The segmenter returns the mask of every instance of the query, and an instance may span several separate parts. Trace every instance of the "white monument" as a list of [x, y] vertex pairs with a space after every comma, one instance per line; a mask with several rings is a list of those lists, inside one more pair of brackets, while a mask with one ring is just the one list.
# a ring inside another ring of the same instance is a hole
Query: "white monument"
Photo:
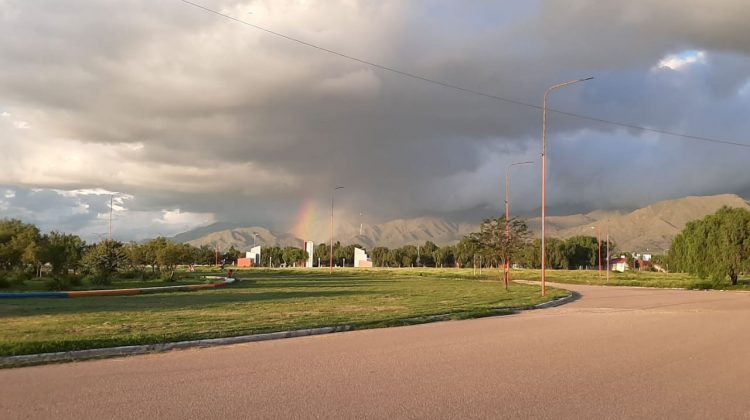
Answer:
[[308, 257], [306, 261], [305, 262], [305, 267], [310, 268], [314, 267], [313, 266], [314, 244], [312, 241], [304, 241], [304, 250], [308, 253]]
[[372, 267], [372, 263], [368, 257], [364, 249], [362, 249], [355, 247], [354, 252], [354, 268], [367, 267]]

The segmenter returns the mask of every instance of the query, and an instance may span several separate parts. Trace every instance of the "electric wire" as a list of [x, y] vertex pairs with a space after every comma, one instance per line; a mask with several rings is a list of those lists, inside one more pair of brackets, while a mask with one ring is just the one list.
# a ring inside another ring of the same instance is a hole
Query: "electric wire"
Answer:
[[[430, 78], [417, 74], [384, 65], [327, 48], [281, 33], [218, 11], [188, 0], [179, 0], [184, 3], [207, 12], [284, 39], [352, 61], [395, 74], [446, 88], [495, 100], [515, 105], [538, 110], [543, 110], [543, 106], [533, 104], [489, 93], [476, 90]], [[547, 107], [548, 112], [592, 122], [659, 134], [692, 140], [746, 148], [750, 148], [750, 144], [682, 133], [639, 125], [600, 118], [555, 109]]]

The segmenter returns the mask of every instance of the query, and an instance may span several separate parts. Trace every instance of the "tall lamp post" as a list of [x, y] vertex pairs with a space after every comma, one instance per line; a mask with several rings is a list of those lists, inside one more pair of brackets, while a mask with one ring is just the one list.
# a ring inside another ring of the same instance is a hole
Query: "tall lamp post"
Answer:
[[601, 279], [601, 270], [602, 266], [601, 261], [601, 239], [600, 230], [598, 226], [592, 226], [591, 229], [595, 229], [596, 230], [598, 249], [598, 275], [600, 281]]
[[331, 211], [330, 234], [330, 254], [329, 267], [329, 271], [332, 275], [333, 267], [333, 231], [334, 209], [334, 195], [335, 191], [339, 189], [343, 189], [344, 187], [340, 186], [332, 189], [331, 202]]
[[546, 228], [545, 224], [546, 206], [546, 143], [547, 121], [547, 106], [549, 94], [554, 90], [577, 83], [593, 79], [593, 77], [586, 77], [588, 78], [577, 79], [554, 85], [548, 88], [544, 94], [543, 105], [543, 122], [542, 127], [543, 131], [542, 136], [542, 151], [541, 155], [542, 161], [542, 178], [541, 209], [541, 295], [546, 296], [546, 255], [545, 240]]
[[512, 163], [506, 167], [505, 194], [505, 210], [506, 244], [506, 251], [504, 269], [504, 286], [507, 291], [510, 278], [510, 271], [509, 267], [510, 253], [509, 251], [510, 241], [509, 206], [510, 171], [513, 166], [535, 163], [531, 161], [525, 161], [523, 162], [516, 162]]

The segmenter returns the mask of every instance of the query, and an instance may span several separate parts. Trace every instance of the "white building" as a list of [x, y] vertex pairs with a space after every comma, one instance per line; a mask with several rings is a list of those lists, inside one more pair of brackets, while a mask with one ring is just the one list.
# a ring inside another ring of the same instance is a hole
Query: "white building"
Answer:
[[364, 249], [356, 248], [355, 246], [354, 253], [354, 268], [365, 267], [372, 267], [372, 263], [366, 253]]
[[253, 265], [256, 266], [260, 266], [261, 264], [261, 246], [259, 245], [254, 247], [249, 250], [251, 251], [246, 252], [246, 258], [250, 259], [253, 261]]

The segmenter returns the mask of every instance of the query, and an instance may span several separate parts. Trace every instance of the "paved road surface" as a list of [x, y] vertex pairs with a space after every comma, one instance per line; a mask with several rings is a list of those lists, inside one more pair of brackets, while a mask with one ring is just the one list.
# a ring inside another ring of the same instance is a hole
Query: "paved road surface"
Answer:
[[750, 292], [712, 292], [566, 286], [581, 293], [581, 299], [565, 306], [509, 316], [345, 333], [133, 357], [0, 371], [0, 418], [94, 418], [180, 418], [564, 418], [750, 418]]

